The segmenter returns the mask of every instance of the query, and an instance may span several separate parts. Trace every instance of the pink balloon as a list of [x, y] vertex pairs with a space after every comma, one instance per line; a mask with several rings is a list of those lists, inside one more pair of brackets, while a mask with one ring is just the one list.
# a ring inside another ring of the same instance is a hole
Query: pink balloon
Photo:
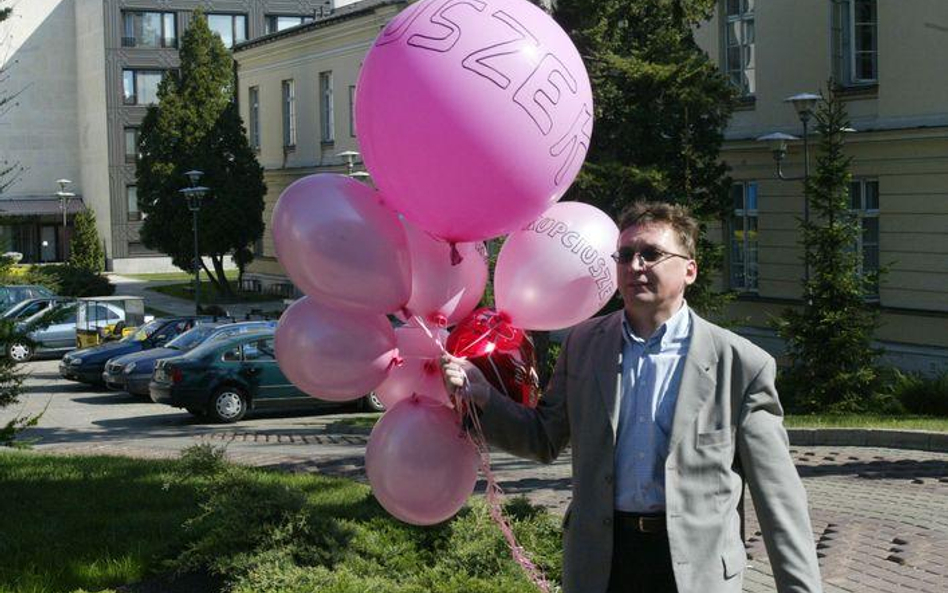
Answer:
[[397, 216], [382, 203], [377, 192], [368, 186], [343, 175], [319, 174], [299, 179], [284, 190], [274, 210], [272, 218], [273, 237], [279, 261], [291, 279], [303, 292], [337, 308], [384, 314], [399, 310], [407, 303], [411, 288], [411, 271], [407, 240]]
[[278, 365], [288, 379], [301, 390], [312, 396], [329, 401], [345, 401], [355, 399], [368, 393], [384, 381], [397, 356], [394, 330], [385, 315], [371, 315], [335, 309], [314, 300], [310, 297], [304, 297], [291, 305], [282, 315], [275, 333], [275, 347]]
[[432, 337], [422, 328], [410, 325], [395, 329], [396, 343], [402, 363], [391, 370], [386, 380], [374, 390], [386, 409], [392, 409], [397, 403], [414, 395], [424, 396], [448, 406], [450, 400], [444, 385], [439, 362], [442, 351], [435, 339], [440, 339], [441, 344], [446, 343], [448, 331], [435, 329]]
[[592, 133], [593, 105], [589, 80], [582, 59], [565, 32], [546, 13], [524, 0], [485, 0], [467, 1], [423, 0], [407, 7], [385, 27], [366, 56], [357, 86], [356, 117], [360, 145], [367, 167], [388, 204], [422, 228], [451, 242], [476, 241], [504, 234], [522, 226], [562, 197], [582, 166]]
[[513, 326], [534, 330], [550, 330], [569, 327], [592, 316], [611, 299], [617, 287], [615, 262], [610, 258], [616, 247], [620, 231], [611, 218], [593, 206], [577, 202], [563, 202], [554, 205], [539, 218], [508, 237], [499, 254], [495, 271], [494, 284], [497, 310], [509, 314]]
[[455, 324], [473, 311], [483, 295], [488, 276], [487, 253], [483, 243], [472, 243], [456, 244], [458, 263], [453, 262], [451, 245], [436, 238], [407, 221], [403, 220], [411, 258], [412, 284], [411, 296], [406, 307], [412, 314], [421, 317], [429, 326], [442, 327]]
[[478, 454], [462, 430], [453, 411], [442, 405], [425, 398], [415, 397], [401, 402], [385, 413], [372, 430], [366, 450], [366, 473], [376, 499], [390, 514], [407, 523], [418, 525], [431, 525], [447, 520], [459, 511], [473, 491], [477, 479]]

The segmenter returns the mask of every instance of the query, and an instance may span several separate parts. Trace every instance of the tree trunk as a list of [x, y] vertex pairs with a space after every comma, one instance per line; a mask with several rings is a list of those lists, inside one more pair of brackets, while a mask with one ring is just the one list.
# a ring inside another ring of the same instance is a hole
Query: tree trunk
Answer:
[[227, 280], [223, 264], [224, 255], [211, 257], [216, 273], [216, 277], [215, 281], [219, 292], [222, 296], [233, 297], [234, 295], [228, 280]]

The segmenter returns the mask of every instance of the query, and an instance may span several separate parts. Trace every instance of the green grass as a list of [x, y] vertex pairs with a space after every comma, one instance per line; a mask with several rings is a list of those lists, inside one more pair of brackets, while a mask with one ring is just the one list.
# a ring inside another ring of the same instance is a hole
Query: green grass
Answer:
[[[56, 457], [27, 452], [0, 452], [0, 515], [4, 525], [0, 539], [0, 593], [38, 593], [113, 588], [173, 571], [223, 575], [233, 593], [310, 593], [315, 590], [342, 593], [535, 593], [520, 571], [482, 501], [475, 500], [452, 520], [433, 527], [414, 527], [394, 520], [380, 507], [365, 484], [316, 474], [292, 474], [233, 466], [219, 460], [220, 450], [206, 446], [195, 447], [179, 461], [153, 461], [97, 457]], [[518, 498], [505, 507], [520, 543], [556, 583], [561, 571], [559, 520]]]
[[35, 593], [50, 591], [71, 591], [79, 587], [94, 590], [142, 579], [156, 565], [157, 559], [169, 555], [182, 538], [181, 523], [194, 513], [198, 503], [195, 481], [177, 482], [165, 488], [174, 464], [170, 462], [146, 462], [104, 457], [67, 458], [5, 451], [0, 453], [0, 482], [3, 486], [0, 508], [3, 526], [0, 542], [0, 592]]
[[[273, 302], [281, 300], [280, 297], [258, 293], [238, 291], [234, 288], [235, 298], [226, 298], [218, 295], [215, 285], [208, 281], [201, 281], [201, 303], [218, 303], [222, 304], [235, 303]], [[194, 300], [193, 282], [155, 286], [148, 289], [163, 294], [186, 300]]]
[[[147, 281], [175, 281], [179, 280], [184, 281], [189, 280], [193, 280], [193, 274], [182, 272], [171, 272], [167, 273], [135, 274], [121, 274], [122, 276]], [[238, 274], [238, 270], [225, 270], [225, 276], [230, 280], [236, 280]], [[202, 273], [203, 278], [207, 275]]]
[[785, 419], [785, 426], [793, 428], [868, 428], [914, 430], [948, 432], [948, 418], [928, 416], [894, 416], [872, 415], [788, 415]]

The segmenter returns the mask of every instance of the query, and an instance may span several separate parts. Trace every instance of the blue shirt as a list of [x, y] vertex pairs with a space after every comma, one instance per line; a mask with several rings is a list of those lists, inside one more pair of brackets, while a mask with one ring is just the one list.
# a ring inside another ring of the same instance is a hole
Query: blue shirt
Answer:
[[622, 369], [615, 461], [615, 509], [622, 511], [640, 513], [662, 513], [665, 508], [664, 464], [668, 453], [668, 446], [684, 363], [691, 340], [691, 320], [688, 306], [685, 304], [647, 339], [635, 335], [627, 319], [623, 318], [623, 336]]

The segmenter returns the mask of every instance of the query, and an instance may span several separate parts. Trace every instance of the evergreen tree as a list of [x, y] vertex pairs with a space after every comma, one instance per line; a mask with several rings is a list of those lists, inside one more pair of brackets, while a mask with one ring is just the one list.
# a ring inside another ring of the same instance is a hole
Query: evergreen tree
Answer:
[[232, 292], [224, 274], [224, 258], [245, 248], [262, 235], [265, 186], [262, 171], [247, 140], [234, 99], [234, 76], [231, 55], [219, 38], [210, 31], [203, 13], [196, 11], [192, 22], [181, 40], [179, 76], [165, 76], [159, 86], [158, 105], [150, 107], [142, 124], [137, 179], [140, 210], [147, 215], [140, 232], [145, 245], [170, 255], [174, 264], [186, 271], [192, 271], [194, 247], [191, 229], [192, 214], [179, 190], [187, 186], [186, 171], [196, 169], [205, 172], [199, 183], [210, 189], [203, 199], [199, 215], [199, 247], [202, 255], [211, 258], [213, 271], [202, 265], [222, 295]]
[[74, 221], [74, 234], [70, 243], [70, 254], [68, 262], [70, 266], [84, 270], [92, 273], [99, 274], [104, 271], [104, 252], [97, 233], [95, 212], [89, 209], [85, 209], [76, 215]]
[[786, 341], [791, 366], [783, 375], [792, 406], [799, 411], [859, 412], [868, 410], [872, 403], [873, 388], [879, 377], [874, 362], [880, 352], [871, 345], [872, 335], [878, 324], [878, 310], [865, 301], [866, 283], [876, 283], [878, 274], [861, 275], [859, 269], [860, 255], [855, 248], [860, 230], [858, 219], [851, 215], [849, 190], [851, 157], [844, 155], [844, 135], [849, 123], [845, 108], [832, 91], [834, 85], [830, 83], [830, 97], [821, 103], [815, 115], [819, 146], [815, 173], [809, 179], [806, 189], [810, 199], [811, 219], [801, 224], [805, 260], [810, 264], [810, 278], [802, 284], [804, 304], [801, 310], [788, 309], [776, 323], [779, 333]]
[[[577, 45], [589, 71], [595, 99], [595, 127], [586, 163], [567, 198], [590, 203], [614, 215], [632, 200], [661, 200], [686, 204], [700, 220], [704, 231], [709, 223], [724, 220], [729, 210], [727, 169], [718, 156], [735, 95], [727, 80], [695, 43], [692, 29], [711, 15], [716, 3], [712, 0], [558, 0], [554, 15]], [[688, 293], [689, 304], [705, 312], [717, 311], [725, 301], [713, 288], [712, 280], [723, 264], [723, 248], [703, 235], [699, 245], [698, 261], [701, 274]]]

